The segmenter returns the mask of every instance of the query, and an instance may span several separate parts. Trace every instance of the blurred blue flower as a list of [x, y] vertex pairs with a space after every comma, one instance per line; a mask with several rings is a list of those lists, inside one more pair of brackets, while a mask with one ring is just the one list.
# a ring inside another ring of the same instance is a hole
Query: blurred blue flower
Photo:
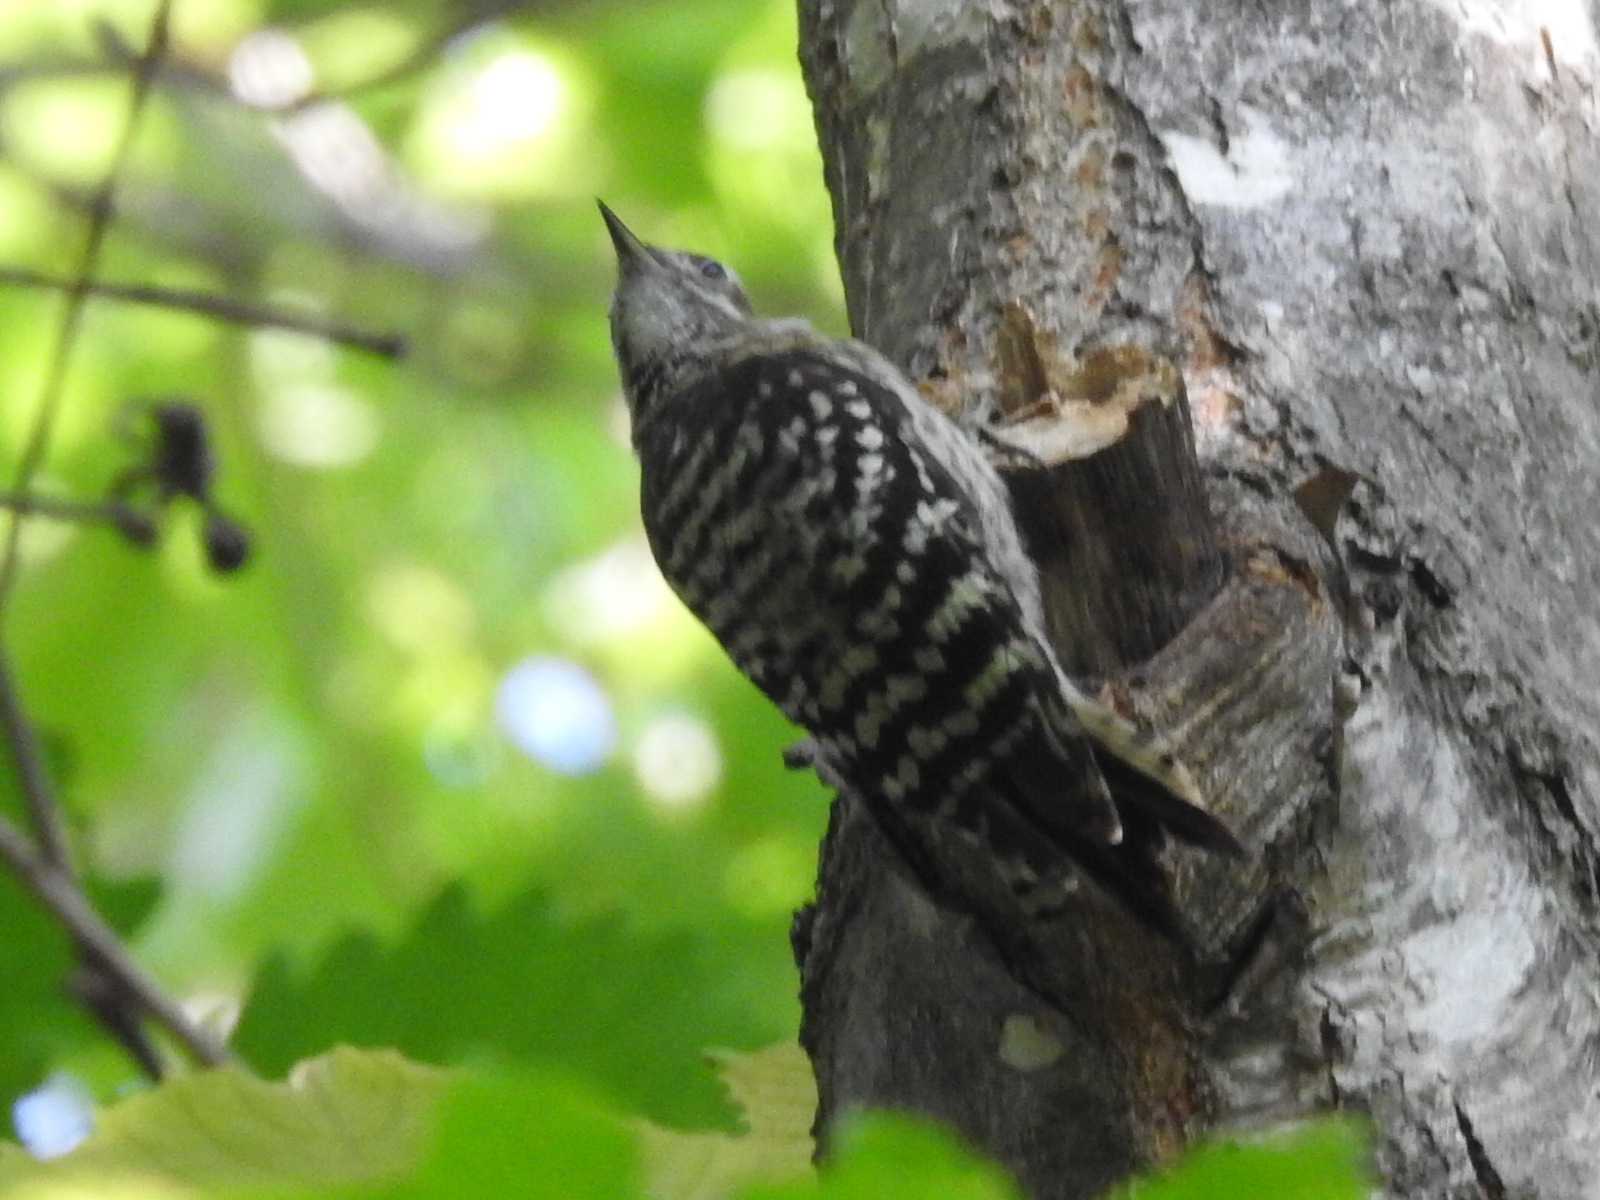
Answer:
[[517, 662], [503, 675], [497, 690], [495, 709], [499, 725], [522, 752], [561, 774], [576, 776], [593, 772], [604, 762], [616, 740], [615, 722], [608, 697], [593, 677], [579, 665], [562, 659], [534, 657]]

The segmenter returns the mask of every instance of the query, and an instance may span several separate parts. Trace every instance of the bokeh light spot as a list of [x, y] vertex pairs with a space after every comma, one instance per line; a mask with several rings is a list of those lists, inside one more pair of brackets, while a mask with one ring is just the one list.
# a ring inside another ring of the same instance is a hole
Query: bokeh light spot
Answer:
[[283, 30], [264, 28], [253, 32], [239, 42], [230, 56], [228, 64], [229, 83], [234, 95], [244, 104], [269, 110], [285, 108], [308, 95], [314, 82], [311, 64], [297, 40]]
[[587, 189], [599, 142], [581, 135], [592, 89], [585, 85], [582, 69], [569, 54], [550, 53], [500, 29], [486, 29], [458, 43], [436, 85], [426, 97], [413, 130], [410, 153], [420, 176], [429, 180], [434, 191], [461, 196], [520, 195]]
[[414, 563], [397, 563], [384, 568], [373, 576], [368, 587], [367, 610], [375, 626], [398, 647], [411, 653], [421, 655], [455, 649], [471, 642], [476, 624], [471, 597], [457, 580], [434, 568]]
[[578, 644], [604, 642], [644, 628], [671, 609], [675, 602], [642, 536], [618, 540], [600, 554], [563, 571], [551, 582], [544, 595], [544, 613], [548, 621], [565, 637]]
[[588, 774], [599, 768], [611, 751], [617, 735], [610, 701], [596, 680], [579, 665], [562, 659], [534, 657], [519, 661], [504, 674], [497, 689], [495, 708], [498, 724], [515, 745], [527, 755], [558, 773], [573, 776]]
[[58, 1157], [74, 1149], [92, 1130], [92, 1102], [85, 1088], [72, 1076], [57, 1072], [48, 1077], [43, 1084], [19, 1097], [13, 1104], [13, 1126], [19, 1141], [35, 1158], [46, 1159]]
[[713, 136], [747, 149], [777, 146], [787, 148], [798, 127], [808, 137], [812, 136], [811, 111], [800, 82], [793, 72], [764, 67], [730, 69], [718, 77], [707, 95], [706, 114]]
[[494, 154], [507, 144], [539, 137], [554, 125], [564, 106], [567, 90], [559, 71], [549, 59], [531, 50], [525, 49], [505, 53], [486, 64], [466, 89], [460, 124], [456, 129], [459, 148], [470, 154]]
[[305, 383], [272, 389], [257, 412], [257, 425], [263, 443], [269, 452], [282, 461], [305, 467], [324, 469], [348, 467], [366, 459], [378, 442], [379, 424], [374, 410], [364, 399], [348, 389], [332, 384]]
[[57, 79], [48, 74], [31, 80], [25, 75], [9, 87], [5, 105], [0, 110], [0, 137], [4, 138], [8, 159], [58, 179], [86, 183], [99, 180], [112, 160], [127, 106], [126, 87], [120, 78], [83, 78], [68, 72]]
[[723, 773], [723, 756], [714, 732], [704, 720], [687, 713], [672, 713], [657, 717], [648, 724], [633, 747], [632, 764], [635, 777], [646, 798], [662, 810], [685, 811], [699, 808], [720, 784]]

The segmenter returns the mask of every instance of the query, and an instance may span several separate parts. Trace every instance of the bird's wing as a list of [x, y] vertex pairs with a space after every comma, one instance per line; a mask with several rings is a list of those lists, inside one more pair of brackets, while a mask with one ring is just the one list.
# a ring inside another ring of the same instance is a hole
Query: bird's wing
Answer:
[[[753, 552], [728, 531], [761, 525], [770, 538], [758, 553], [773, 560], [773, 588], [746, 589], [749, 605], [765, 606], [756, 627], [788, 626], [799, 634], [777, 671], [771, 650], [754, 663], [740, 656], [759, 636], [749, 631], [724, 639], [736, 661], [790, 714], [854, 769], [859, 787], [886, 786], [900, 798], [925, 807], [954, 803], [958, 793], [1008, 766], [1009, 748], [1026, 742], [1055, 692], [1058, 674], [1048, 651], [1028, 629], [1013, 582], [992, 556], [981, 504], [1007, 504], [1004, 492], [967, 434], [952, 425], [942, 431], [949, 443], [933, 446], [925, 430], [912, 429], [907, 400], [876, 377], [807, 347], [743, 359], [726, 370], [720, 382], [721, 413], [743, 410], [744, 429], [734, 441], [765, 446], [769, 460], [744, 500], [760, 509], [729, 521], [720, 554], [727, 559]], [[1116, 837], [1116, 813], [1088, 742], [1081, 736], [1060, 738], [1050, 764], [1051, 818], [1081, 837], [1108, 843]], [[996, 495], [973, 495], [988, 480]], [[965, 453], [976, 463], [950, 462]]]

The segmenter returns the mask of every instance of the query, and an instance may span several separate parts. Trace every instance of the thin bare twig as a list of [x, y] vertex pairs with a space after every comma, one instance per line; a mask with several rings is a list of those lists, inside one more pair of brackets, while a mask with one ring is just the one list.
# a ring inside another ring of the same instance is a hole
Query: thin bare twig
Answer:
[[5, 509], [17, 514], [42, 516], [59, 520], [86, 523], [106, 522], [116, 524], [127, 507], [116, 501], [86, 501], [46, 495], [0, 493], [0, 509]]
[[[153, 17], [148, 45], [134, 67], [128, 110], [111, 162], [91, 204], [88, 226], [78, 264], [66, 289], [62, 316], [41, 388], [37, 409], [20, 461], [13, 490], [17, 494], [27, 494], [46, 456], [64, 390], [68, 368], [109, 226], [116, 190], [130, 153], [158, 64], [166, 54], [172, 0], [161, 0]], [[0, 623], [4, 617], [18, 567], [23, 521], [12, 519], [0, 557]]]
[[17, 695], [6, 656], [0, 653], [0, 729], [11, 749], [30, 823], [34, 829], [42, 859], [51, 867], [70, 873], [72, 869], [59, 805], [54, 802], [53, 792], [37, 742]]
[[0, 857], [40, 902], [58, 919], [101, 970], [109, 974], [154, 1020], [164, 1028], [199, 1061], [208, 1065], [221, 1065], [232, 1059], [227, 1048], [194, 1022], [182, 1008], [129, 954], [117, 933], [96, 913], [72, 878], [34, 852], [22, 831], [0, 814]]
[[[291, 313], [199, 290], [95, 281], [84, 286], [92, 296], [177, 310], [194, 312], [216, 319], [254, 327], [280, 328], [305, 333], [323, 340], [392, 359], [403, 357], [409, 348], [403, 334], [377, 333], [347, 327], [315, 316]], [[0, 283], [68, 291], [75, 287], [72, 281], [23, 268], [0, 267]]]

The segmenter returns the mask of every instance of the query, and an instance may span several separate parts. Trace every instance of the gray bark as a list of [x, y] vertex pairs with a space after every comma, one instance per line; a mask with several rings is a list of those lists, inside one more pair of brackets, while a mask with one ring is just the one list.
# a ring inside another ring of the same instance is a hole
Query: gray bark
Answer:
[[[807, 1042], [821, 1083], [820, 1129], [848, 1105], [885, 1102], [945, 1117], [1014, 1170], [1036, 1197], [1084, 1197], [1210, 1130], [1345, 1106], [1372, 1112], [1387, 1196], [1575, 1198], [1600, 1194], [1600, 481], [1600, 158], [1595, 5], [1550, 6], [1549, 27], [1515, 4], [996, 0], [801, 0], [801, 57], [815, 104], [854, 329], [945, 399], [1000, 412], [1066, 399], [1035, 423], [1068, 430], [1015, 479], [1065, 659], [1174, 739], [1214, 802], [1257, 853], [1246, 867], [1175, 853], [1172, 864], [1196, 935], [1193, 955], [1146, 936], [1089, 891], [1065, 921], [1024, 928], [983, 868], [956, 847], [907, 865], [847, 795], [836, 804], [814, 908], [799, 928]], [[1113, 388], [1159, 374], [1166, 359], [1184, 385], [1134, 388], [1125, 434], [1078, 437], [1113, 407], [1091, 364], [1110, 361]]]

